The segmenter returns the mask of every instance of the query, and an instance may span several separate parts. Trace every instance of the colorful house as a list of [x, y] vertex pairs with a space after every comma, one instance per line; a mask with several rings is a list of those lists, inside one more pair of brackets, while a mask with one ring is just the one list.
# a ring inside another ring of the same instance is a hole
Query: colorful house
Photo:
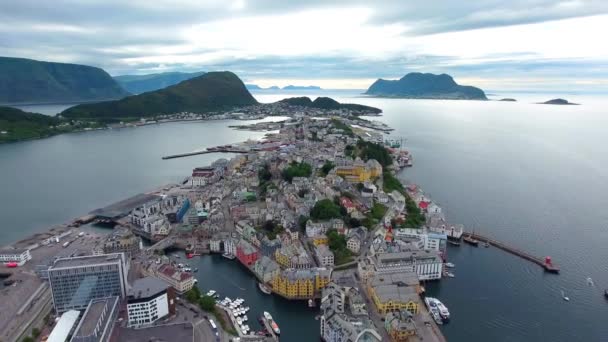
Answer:
[[258, 250], [251, 244], [245, 240], [241, 240], [237, 246], [237, 256], [238, 260], [244, 265], [248, 267], [252, 266], [258, 258]]

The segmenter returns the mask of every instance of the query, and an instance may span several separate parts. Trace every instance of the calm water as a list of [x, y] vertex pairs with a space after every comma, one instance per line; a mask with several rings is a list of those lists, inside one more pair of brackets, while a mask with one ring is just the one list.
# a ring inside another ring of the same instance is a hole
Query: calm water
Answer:
[[[608, 303], [602, 296], [603, 289], [608, 286], [608, 253], [605, 247], [608, 240], [608, 178], [608, 154], [604, 142], [608, 120], [604, 112], [608, 101], [598, 97], [564, 96], [583, 106], [552, 106], [531, 104], [553, 98], [557, 95], [498, 94], [519, 99], [517, 103], [492, 102], [376, 99], [337, 93], [337, 100], [373, 105], [382, 108], [385, 116], [378, 119], [398, 129], [390, 135], [407, 137], [407, 146], [414, 154], [415, 166], [399, 175], [403, 180], [419, 184], [444, 208], [450, 220], [508, 242], [539, 256], [550, 255], [563, 268], [559, 276], [544, 274], [539, 267], [494, 249], [463, 247], [449, 249], [450, 258], [456, 265], [456, 278], [429, 285], [429, 291], [444, 301], [452, 313], [452, 322], [443, 328], [449, 341], [608, 341]], [[138, 192], [183, 179], [193, 167], [208, 164], [216, 156], [201, 156], [163, 161], [162, 155], [262, 136], [258, 133], [232, 131], [226, 128], [229, 122], [167, 124], [130, 129], [66, 135], [48, 139], [0, 146], [0, 216], [2, 220], [0, 243], [6, 243]], [[252, 278], [233, 264], [221, 259], [202, 258], [199, 273], [202, 289], [214, 288], [223, 294], [247, 299], [256, 313], [267, 310], [276, 315], [288, 341], [310, 341], [310, 332], [318, 333], [317, 324], [307, 310], [258, 293]], [[279, 100], [286, 95], [254, 94], [261, 102]], [[571, 300], [568, 304], [560, 298], [563, 289]], [[587, 286], [586, 277], [592, 277], [597, 287]]]

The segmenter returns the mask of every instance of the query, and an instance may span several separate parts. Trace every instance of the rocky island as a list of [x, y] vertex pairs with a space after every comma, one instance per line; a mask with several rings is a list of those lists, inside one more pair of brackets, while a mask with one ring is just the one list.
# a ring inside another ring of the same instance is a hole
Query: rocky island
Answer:
[[429, 73], [409, 73], [398, 80], [389, 80], [379, 79], [371, 85], [365, 94], [380, 97], [410, 98], [419, 99], [452, 99], [475, 100], [488, 100], [483, 90], [472, 86], [465, 86], [457, 84], [451, 76], [446, 74], [437, 75]]
[[539, 103], [540, 104], [561, 105], [580, 105], [577, 103], [572, 103], [566, 100], [567, 99], [556, 98], [558, 99], [554, 99]]
[[507, 102], [515, 102], [518, 100], [511, 98], [503, 98], [498, 101]]

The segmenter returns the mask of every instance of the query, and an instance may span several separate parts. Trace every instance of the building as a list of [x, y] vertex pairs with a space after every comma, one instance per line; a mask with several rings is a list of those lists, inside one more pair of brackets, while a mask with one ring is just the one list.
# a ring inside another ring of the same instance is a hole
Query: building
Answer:
[[419, 307], [419, 295], [421, 291], [418, 278], [414, 272], [406, 273], [384, 274], [375, 276], [367, 282], [367, 291], [371, 298], [377, 310], [380, 314], [385, 314], [391, 311], [400, 310], [406, 310], [414, 314], [418, 313]]
[[123, 228], [116, 228], [108, 237], [104, 242], [102, 248], [103, 254], [124, 253], [129, 258], [139, 253], [141, 248], [141, 242], [140, 238], [134, 235], [129, 229]]
[[69, 310], [62, 314], [57, 323], [53, 329], [48, 337], [47, 342], [65, 342], [68, 338], [73, 332], [75, 328], [79, 318], [80, 312], [76, 310]]
[[272, 240], [268, 239], [268, 237], [264, 237], [261, 241], [261, 251], [264, 256], [270, 257], [274, 255], [277, 249], [281, 248], [281, 244], [280, 239], [276, 238]]
[[447, 235], [443, 234], [433, 233], [428, 233], [423, 230], [419, 229], [409, 228], [396, 229], [394, 233], [395, 238], [407, 240], [408, 239], [415, 239], [419, 240], [416, 243], [418, 248], [422, 250], [427, 250], [436, 251], [445, 250], [446, 243], [447, 239]]
[[300, 242], [295, 242], [287, 245], [283, 245], [280, 249], [275, 250], [275, 259], [279, 265], [280, 265], [284, 268], [305, 269], [312, 267], [312, 261], [310, 257]]
[[127, 299], [128, 327], [148, 325], [170, 314], [175, 314], [175, 292], [173, 288], [169, 286], [165, 282], [153, 277], [145, 277], [134, 282], [128, 293]]
[[310, 269], [292, 269], [284, 270], [272, 279], [272, 283], [273, 291], [287, 298], [294, 299], [305, 299], [312, 298], [320, 294], [320, 291], [330, 282], [330, 271], [324, 268], [312, 268]]
[[412, 251], [390, 252], [377, 253], [359, 262], [358, 270], [360, 278], [364, 279], [368, 276], [370, 272], [374, 274], [388, 274], [404, 272], [415, 272], [418, 276], [420, 280], [437, 280], [442, 278], [443, 261], [437, 252], [413, 250]]
[[26, 262], [32, 258], [29, 249], [4, 249], [0, 251], [0, 262], [9, 263], [15, 263], [19, 266], [23, 266]]
[[274, 260], [264, 255], [256, 261], [253, 268], [254, 272], [264, 283], [268, 283], [272, 281], [272, 279], [278, 275], [280, 271], [280, 267]]
[[397, 311], [386, 313], [384, 325], [389, 337], [391, 342], [405, 342], [409, 341], [412, 336], [416, 335], [416, 325], [412, 317], [412, 313], [408, 311], [403, 310], [401, 311]]
[[245, 240], [241, 240], [237, 245], [236, 250], [236, 255], [238, 260], [244, 265], [249, 267], [253, 265], [258, 258], [258, 250], [251, 244]]
[[158, 267], [152, 264], [148, 270], [144, 270], [144, 274], [156, 277], [164, 281], [171, 286], [178, 294], [182, 294], [190, 290], [194, 285], [195, 279], [191, 273], [182, 271], [169, 264], [163, 264]]
[[91, 300], [114, 296], [125, 297], [127, 290], [128, 261], [123, 253], [107, 254], [57, 259], [48, 270], [49, 283], [52, 291], [53, 306], [58, 314], [70, 310], [85, 310]]
[[334, 266], [334, 255], [332, 251], [330, 250], [328, 246], [324, 245], [319, 245], [315, 247], [315, 254], [318, 261], [321, 266], [325, 267], [329, 267]]
[[74, 332], [70, 342], [108, 342], [114, 334], [114, 324], [117, 318], [119, 311], [119, 296], [105, 298], [92, 300], [87, 307], [79, 323]]

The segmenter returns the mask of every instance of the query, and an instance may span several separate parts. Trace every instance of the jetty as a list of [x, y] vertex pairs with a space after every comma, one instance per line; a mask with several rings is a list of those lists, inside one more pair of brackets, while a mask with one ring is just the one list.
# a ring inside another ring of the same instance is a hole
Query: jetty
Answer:
[[239, 153], [243, 154], [245, 153], [249, 153], [249, 151], [237, 149], [216, 149], [212, 150], [206, 150], [190, 152], [186, 153], [163, 156], [162, 159], [163, 160], [178, 158], [186, 157], [190, 156], [206, 154], [217, 153]]
[[487, 237], [479, 234], [468, 232], [464, 232], [463, 236], [487, 243], [490, 245], [500, 249], [509, 253], [539, 265], [547, 272], [552, 273], [560, 273], [560, 268], [552, 262], [551, 258], [547, 256], [543, 260], [543, 258], [532, 255], [526, 252], [508, 245], [504, 243]]

